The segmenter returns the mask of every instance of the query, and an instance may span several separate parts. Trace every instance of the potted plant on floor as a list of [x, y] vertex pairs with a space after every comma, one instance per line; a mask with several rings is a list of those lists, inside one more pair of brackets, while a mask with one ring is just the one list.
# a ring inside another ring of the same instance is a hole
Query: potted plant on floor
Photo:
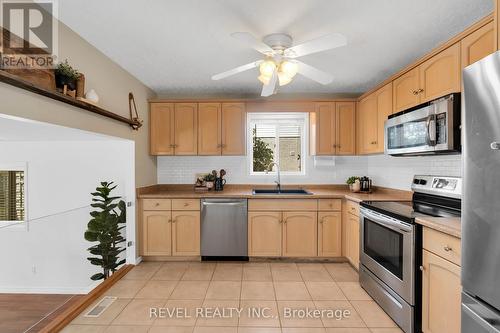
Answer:
[[120, 260], [119, 256], [126, 248], [119, 246], [127, 240], [121, 235], [121, 230], [125, 228], [126, 218], [126, 206], [124, 201], [117, 196], [111, 196], [111, 192], [117, 187], [111, 182], [101, 182], [101, 186], [96, 188], [96, 192], [91, 193], [93, 197], [91, 207], [98, 209], [91, 212], [91, 219], [87, 226], [88, 228], [83, 237], [90, 242], [98, 242], [87, 250], [95, 257], [87, 257], [91, 264], [102, 267], [102, 273], [97, 273], [89, 277], [93, 280], [107, 279], [111, 273], [115, 272], [117, 267], [125, 263], [125, 259]]

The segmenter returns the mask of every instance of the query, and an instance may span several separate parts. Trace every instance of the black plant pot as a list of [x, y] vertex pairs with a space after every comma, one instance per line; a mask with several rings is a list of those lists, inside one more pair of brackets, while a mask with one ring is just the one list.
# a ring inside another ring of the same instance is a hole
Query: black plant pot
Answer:
[[67, 85], [69, 90], [75, 90], [76, 88], [76, 80], [63, 75], [57, 74], [55, 74], [56, 87], [62, 89], [64, 88], [64, 85]]

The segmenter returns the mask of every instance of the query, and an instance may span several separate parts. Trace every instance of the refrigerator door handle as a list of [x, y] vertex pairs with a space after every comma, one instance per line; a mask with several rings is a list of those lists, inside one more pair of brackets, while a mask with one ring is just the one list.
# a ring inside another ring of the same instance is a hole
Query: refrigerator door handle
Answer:
[[490, 148], [493, 150], [500, 150], [500, 142], [493, 142], [490, 144]]
[[462, 303], [462, 310], [466, 313], [477, 323], [489, 333], [499, 333], [500, 331], [500, 327], [497, 325], [499, 324], [498, 319], [492, 319], [483, 317], [479, 314], [473, 310], [466, 304]]

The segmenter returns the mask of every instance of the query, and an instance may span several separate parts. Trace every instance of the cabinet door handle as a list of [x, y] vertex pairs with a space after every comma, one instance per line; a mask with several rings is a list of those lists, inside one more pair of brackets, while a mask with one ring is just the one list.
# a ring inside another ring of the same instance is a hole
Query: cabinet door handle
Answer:
[[320, 221], [321, 224], [325, 223], [324, 222], [325, 217], [322, 217]]
[[189, 203], [184, 203], [184, 207], [190, 206], [189, 205]]
[[422, 271], [426, 270], [425, 269], [425, 267], [423, 266], [419, 266], [419, 269]]
[[448, 246], [445, 246], [444, 249], [447, 253], [448, 252], [452, 251], [452, 248]]
[[417, 90], [413, 90], [412, 93], [413, 95], [417, 95], [418, 93], [418, 91]]
[[493, 142], [490, 144], [490, 148], [493, 150], [500, 150], [500, 142]]
[[168, 223], [171, 223], [173, 221], [170, 219], [169, 218]]
[[425, 90], [421, 88], [417, 90], [417, 93], [423, 93], [424, 91]]

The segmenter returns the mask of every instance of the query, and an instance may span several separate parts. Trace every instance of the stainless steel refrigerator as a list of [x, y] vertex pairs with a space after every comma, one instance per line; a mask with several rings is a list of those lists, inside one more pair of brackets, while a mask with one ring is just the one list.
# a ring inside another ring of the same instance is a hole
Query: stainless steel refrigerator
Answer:
[[464, 189], [462, 205], [462, 283], [463, 287], [462, 300], [462, 333], [500, 332], [500, 53], [497, 52], [463, 70], [464, 91], [464, 182]]

